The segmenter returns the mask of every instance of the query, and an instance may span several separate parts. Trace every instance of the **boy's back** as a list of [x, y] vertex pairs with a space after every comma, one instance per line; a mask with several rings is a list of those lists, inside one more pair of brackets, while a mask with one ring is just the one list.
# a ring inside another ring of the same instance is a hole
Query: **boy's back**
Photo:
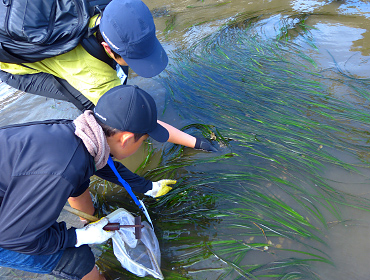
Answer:
[[11, 126], [0, 129], [0, 144], [2, 148], [0, 152], [0, 163], [2, 167], [0, 171], [0, 195], [3, 199], [0, 212], [0, 247], [30, 254], [45, 254], [52, 253], [75, 244], [69, 244], [68, 232], [63, 223], [59, 224], [55, 222], [69, 196], [78, 195], [85, 190], [89, 177], [95, 172], [93, 158], [89, 155], [80, 139], [74, 135], [74, 126], [72, 122], [64, 120], [55, 122], [37, 123]]

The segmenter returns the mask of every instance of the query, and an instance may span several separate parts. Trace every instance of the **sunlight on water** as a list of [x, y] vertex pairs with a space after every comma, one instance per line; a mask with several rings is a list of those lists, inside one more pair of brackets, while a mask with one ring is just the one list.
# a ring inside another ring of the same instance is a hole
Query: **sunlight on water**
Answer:
[[344, 3], [339, 7], [339, 11], [341, 14], [348, 15], [359, 15], [368, 18], [370, 17], [370, 3], [367, 1], [341, 1]]
[[296, 0], [291, 2], [293, 3], [291, 4], [293, 9], [294, 10], [298, 12], [306, 12], [310, 13], [315, 11], [315, 10], [324, 6], [328, 4], [327, 3], [326, 1], [306, 0]]

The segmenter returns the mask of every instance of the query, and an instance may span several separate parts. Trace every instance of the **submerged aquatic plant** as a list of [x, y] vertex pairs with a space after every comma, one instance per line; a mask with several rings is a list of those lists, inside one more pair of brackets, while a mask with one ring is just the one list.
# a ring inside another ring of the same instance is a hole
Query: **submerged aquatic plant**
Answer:
[[[296, 44], [297, 40], [309, 41], [304, 23], [304, 17], [300, 17], [296, 25], [278, 29], [288, 35], [290, 29], [298, 27], [299, 31], [293, 39], [282, 36], [267, 37], [258, 36], [253, 24], [244, 29], [234, 22], [216, 34], [209, 36], [189, 50], [175, 53], [167, 77], [161, 79], [168, 92], [168, 102], [176, 107], [191, 124], [183, 129], [193, 134], [202, 134], [218, 148], [219, 152], [213, 153], [200, 152], [174, 145], [166, 148], [157, 167], [142, 174], [149, 179], [176, 178], [179, 182], [174, 189], [159, 200], [144, 199], [150, 207], [162, 251], [162, 271], [167, 279], [320, 279], [313, 266], [317, 262], [334, 266], [326, 250], [325, 231], [332, 219], [342, 221], [340, 207], [347, 206], [370, 211], [368, 201], [337, 190], [325, 176], [324, 170], [331, 166], [346, 172], [360, 172], [360, 167], [369, 168], [369, 161], [365, 160], [368, 147], [368, 131], [370, 116], [366, 109], [369, 104], [369, 94], [363, 82], [343, 75], [336, 81], [349, 88], [353, 94], [345, 99], [336, 97], [326, 86], [330, 79], [315, 70], [315, 62]], [[97, 199], [109, 213], [116, 207], [123, 207], [134, 212], [133, 204], [123, 202], [122, 196], [115, 193], [114, 198]], [[104, 269], [111, 269], [115, 262], [108, 247], [102, 255], [100, 266]], [[357, 159], [362, 154], [361, 161], [347, 162], [341, 159], [344, 154]], [[115, 186], [104, 185], [110, 188], [115, 192]]]
[[[215, 34], [206, 38], [188, 51], [174, 53], [173, 64], [163, 82], [168, 92], [168, 101], [175, 105], [185, 119], [202, 124], [209, 124], [208, 128], [198, 126], [220, 151], [210, 154], [186, 152], [181, 148], [164, 151], [163, 163], [157, 169], [147, 173], [147, 176], [171, 175], [182, 178], [181, 186], [158, 202], [156, 210], [161, 219], [158, 224], [167, 248], [174, 257], [172, 264], [191, 278], [202, 279], [202, 275], [231, 279], [254, 279], [267, 277], [281, 279], [320, 278], [310, 266], [315, 262], [331, 264], [330, 256], [325, 253], [325, 231], [328, 226], [328, 219], [341, 219], [341, 207], [348, 206], [369, 210], [368, 201], [335, 189], [325, 177], [323, 171], [331, 165], [346, 172], [360, 172], [359, 167], [369, 167], [367, 162], [354, 164], [340, 159], [342, 154], [349, 154], [355, 158], [368, 150], [369, 112], [363, 108], [369, 105], [367, 88], [360, 85], [365, 82], [342, 77], [336, 81], [350, 86], [361, 100], [337, 98], [327, 87], [329, 80], [315, 69], [315, 63], [295, 41], [309, 41], [308, 29], [304, 25], [304, 17], [300, 17], [290, 28], [299, 28], [299, 34], [287, 41], [286, 36], [276, 36], [269, 38], [258, 36], [252, 26], [242, 30], [234, 23]], [[287, 28], [281, 30], [288, 33]]]

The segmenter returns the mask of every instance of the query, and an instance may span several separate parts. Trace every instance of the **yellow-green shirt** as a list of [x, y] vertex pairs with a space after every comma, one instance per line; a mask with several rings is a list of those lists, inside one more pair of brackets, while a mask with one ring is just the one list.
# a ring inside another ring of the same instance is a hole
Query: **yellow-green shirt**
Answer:
[[[24, 63], [25, 66], [16, 64], [6, 63], [0, 62], [0, 69], [10, 73], [19, 75], [40, 73], [41, 72], [45, 72], [66, 80], [69, 84], [75, 88], [96, 105], [97, 102], [104, 93], [110, 89], [121, 84], [120, 80], [117, 76], [116, 71], [102, 61], [92, 56], [79, 44], [76, 48], [64, 54], [49, 58], [33, 63]], [[92, 17], [90, 21], [89, 26], [91, 27], [95, 25], [96, 17]]]

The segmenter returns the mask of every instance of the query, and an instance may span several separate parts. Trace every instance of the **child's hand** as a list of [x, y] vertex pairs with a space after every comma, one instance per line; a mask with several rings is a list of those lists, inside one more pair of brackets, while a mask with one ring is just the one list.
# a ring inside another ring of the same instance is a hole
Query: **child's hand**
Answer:
[[104, 242], [113, 236], [116, 233], [113, 231], [107, 231], [103, 230], [103, 227], [108, 224], [109, 220], [105, 217], [94, 223], [91, 223], [84, 227], [75, 230], [76, 234], [77, 242], [75, 246], [76, 247], [78, 247], [84, 244], [99, 244]]
[[201, 138], [196, 138], [196, 142], [194, 148], [194, 149], [198, 149], [207, 151], [212, 152], [217, 152], [217, 149], [213, 146], [206, 140]]
[[153, 197], [153, 198], [158, 197], [164, 195], [170, 191], [173, 188], [168, 185], [176, 184], [177, 181], [176, 180], [164, 179], [156, 182], [152, 182], [153, 187], [152, 188], [152, 189], [146, 192], [145, 195]]

